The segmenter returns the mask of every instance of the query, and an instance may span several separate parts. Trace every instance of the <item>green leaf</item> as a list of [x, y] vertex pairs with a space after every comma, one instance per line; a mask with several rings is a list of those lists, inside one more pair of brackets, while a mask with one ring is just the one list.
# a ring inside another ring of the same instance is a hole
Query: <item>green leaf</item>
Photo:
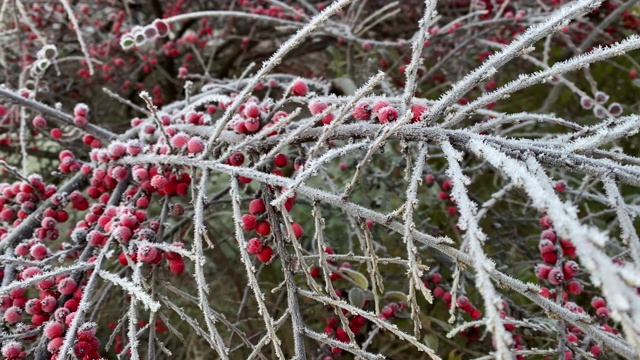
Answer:
[[366, 296], [365, 291], [357, 287], [354, 287], [349, 290], [348, 296], [350, 304], [358, 308], [363, 308], [366, 300]]
[[432, 349], [437, 353], [439, 345], [439, 339], [436, 335], [432, 334], [425, 334], [422, 339], [425, 344]]
[[390, 301], [399, 302], [397, 301], [402, 301], [406, 303], [408, 303], [408, 299], [406, 294], [402, 292], [398, 291], [389, 291], [384, 294], [384, 298]]
[[344, 276], [348, 277], [350, 279], [360, 287], [363, 289], [367, 290], [369, 286], [369, 284], [367, 278], [362, 274], [361, 273], [348, 268], [341, 268], [340, 273]]

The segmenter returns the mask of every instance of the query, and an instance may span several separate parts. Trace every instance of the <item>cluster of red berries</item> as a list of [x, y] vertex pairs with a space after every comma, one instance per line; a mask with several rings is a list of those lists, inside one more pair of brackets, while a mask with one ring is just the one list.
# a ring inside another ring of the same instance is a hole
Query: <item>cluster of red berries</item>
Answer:
[[[380, 99], [374, 102], [373, 107], [366, 102], [360, 102], [352, 109], [352, 116], [358, 120], [367, 120], [371, 119], [372, 115], [376, 115], [376, 116], [380, 123], [384, 124], [396, 121], [399, 115], [398, 110], [387, 101], [383, 99]], [[412, 122], [416, 122], [421, 121], [422, 117], [428, 110], [428, 108], [419, 104], [412, 104], [410, 110], [412, 113]]]
[[[258, 198], [251, 201], [249, 205], [249, 214], [242, 215], [242, 226], [245, 231], [254, 231], [259, 235], [266, 238], [271, 232], [271, 223], [265, 218], [267, 208], [263, 200]], [[270, 245], [266, 244], [264, 239], [255, 237], [249, 240], [247, 244], [247, 250], [249, 254], [256, 255], [259, 261], [266, 263], [270, 261], [273, 255], [273, 250]], [[290, 224], [295, 238], [299, 238], [304, 234], [304, 230], [300, 224], [294, 222]], [[291, 210], [295, 200], [295, 195], [285, 202], [285, 207], [287, 211]]]
[[[349, 343], [349, 336], [346, 330], [340, 325], [340, 320], [336, 317], [331, 317], [327, 319], [327, 324], [324, 330], [325, 335], [335, 338], [338, 341], [345, 343]], [[354, 335], [359, 333], [362, 328], [366, 325], [368, 321], [364, 317], [357, 315], [352, 316], [348, 317], [348, 324], [349, 328]], [[342, 349], [335, 347], [331, 347], [330, 351], [332, 355], [339, 355], [342, 353]]]
[[[48, 278], [38, 281], [35, 286], [39, 293], [38, 297], [28, 299], [26, 287], [12, 290], [7, 295], [0, 295], [0, 310], [4, 311], [3, 317], [6, 323], [12, 326], [17, 326], [23, 319], [25, 314], [31, 315], [30, 325], [26, 325], [26, 330], [31, 330], [46, 323], [43, 333], [49, 340], [47, 348], [55, 360], [56, 353], [63, 344], [65, 328], [70, 326], [83, 296], [83, 288], [77, 284], [73, 278], [65, 275], [61, 275], [54, 278]], [[97, 359], [101, 358], [98, 353], [99, 341], [96, 337], [96, 326], [92, 323], [85, 323], [78, 329], [74, 345], [75, 354], [80, 358], [87, 359]], [[43, 275], [43, 271], [37, 267], [24, 267], [17, 275], [18, 280], [27, 280], [33, 277]], [[9, 359], [17, 359], [22, 356], [15, 350], [21, 347], [20, 343], [7, 347], [6, 353], [3, 347], [3, 355]], [[61, 298], [66, 299], [61, 307], [57, 307]]]

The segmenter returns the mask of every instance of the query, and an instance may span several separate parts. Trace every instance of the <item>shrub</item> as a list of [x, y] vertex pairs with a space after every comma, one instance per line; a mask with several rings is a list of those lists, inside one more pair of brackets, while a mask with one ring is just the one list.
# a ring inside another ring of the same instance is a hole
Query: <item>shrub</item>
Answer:
[[124, 2], [61, 2], [4, 2], [0, 7], [3, 84], [0, 88], [0, 149], [3, 153], [0, 210], [2, 353], [6, 359], [195, 358], [212, 351], [220, 358], [451, 358], [637, 358], [640, 350], [640, 242], [637, 232], [639, 169], [636, 83], [640, 7], [634, 2], [586, 0], [564, 1], [324, 1], [150, 2], [150, 6]]

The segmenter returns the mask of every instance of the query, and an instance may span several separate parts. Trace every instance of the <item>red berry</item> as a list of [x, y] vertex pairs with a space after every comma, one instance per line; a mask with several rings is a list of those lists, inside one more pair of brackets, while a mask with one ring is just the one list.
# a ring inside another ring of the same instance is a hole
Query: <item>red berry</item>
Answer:
[[247, 246], [247, 251], [249, 254], [256, 255], [262, 252], [262, 251], [264, 247], [263, 241], [257, 238], [252, 238], [248, 241]]
[[362, 103], [359, 103], [354, 107], [352, 111], [352, 115], [355, 119], [362, 120], [368, 120], [371, 116], [371, 109], [368, 103], [364, 102], [360, 102]]
[[393, 107], [389, 106], [385, 107], [384, 107], [377, 111], [377, 114], [378, 118], [382, 124], [385, 124], [397, 120], [398, 116], [398, 110]]
[[260, 114], [260, 109], [258, 105], [254, 103], [253, 103], [246, 105], [243, 112], [245, 117], [252, 118], [257, 118]]
[[257, 224], [256, 216], [248, 214], [246, 214], [242, 216], [242, 225], [244, 230], [247, 231], [251, 231], [255, 229]]
[[205, 145], [203, 141], [199, 138], [197, 137], [193, 137], [188, 141], [187, 146], [188, 153], [192, 154], [196, 154], [200, 153], [204, 151]]
[[554, 243], [547, 239], [543, 239], [539, 241], [538, 247], [541, 255], [542, 255], [555, 252], [555, 248]]
[[59, 282], [57, 288], [60, 293], [64, 295], [69, 295], [73, 294], [76, 289], [77, 285], [74, 279], [70, 277], [67, 277]]
[[258, 223], [255, 230], [256, 232], [257, 233], [263, 236], [265, 236], [269, 235], [271, 231], [270, 224], [268, 221], [264, 221]]
[[601, 308], [597, 308], [596, 313], [597, 317], [601, 318], [602, 319], [608, 319], [609, 317], [609, 310], [605, 307], [599, 307]]
[[54, 128], [50, 130], [50, 136], [54, 139], [60, 139], [62, 136], [62, 131], [58, 128]]
[[321, 271], [319, 267], [315, 267], [314, 265], [309, 271], [310, 275], [314, 278], [318, 278], [320, 275]]
[[22, 320], [22, 316], [23, 312], [20, 308], [16, 306], [12, 306], [7, 309], [4, 314], [4, 318], [7, 323], [11, 324], [20, 322]]
[[553, 269], [551, 266], [544, 264], [537, 264], [535, 268], [535, 274], [538, 279], [547, 279], [550, 271]]
[[273, 251], [271, 247], [269, 246], [265, 246], [262, 251], [258, 254], [257, 255], [258, 260], [264, 263], [268, 263], [271, 259], [273, 255]]
[[594, 297], [591, 302], [591, 306], [597, 309], [606, 306], [606, 301], [601, 297]]
[[179, 259], [170, 260], [169, 263], [169, 267], [170, 271], [174, 274], [179, 275], [183, 273], [185, 268], [185, 264], [183, 260], [181, 258]]
[[547, 279], [550, 283], [554, 285], [558, 285], [562, 283], [564, 280], [563, 274], [561, 270], [557, 268], [553, 268], [549, 273]]
[[236, 152], [229, 157], [228, 163], [233, 166], [241, 166], [244, 162], [245, 158], [243, 154], [240, 152]]
[[149, 245], [142, 245], [138, 250], [138, 257], [141, 261], [146, 262], [153, 262], [156, 258], [158, 254], [158, 253], [157, 249], [153, 246]]
[[308, 107], [312, 115], [316, 115], [321, 113], [328, 108], [328, 104], [325, 102], [320, 101], [316, 101], [314, 100], [309, 103]]
[[41, 116], [37, 116], [33, 118], [32, 122], [34, 127], [41, 129], [46, 127], [47, 126], [47, 122], [46, 119]]
[[286, 155], [281, 153], [275, 156], [273, 162], [276, 167], [281, 167], [279, 168], [285, 167], [287, 166], [288, 160], [287, 156]]
[[566, 280], [571, 279], [577, 275], [580, 269], [578, 264], [574, 261], [568, 261], [564, 263], [563, 268], [563, 273]]
[[255, 199], [250, 202], [249, 207], [249, 212], [254, 215], [263, 214], [266, 210], [266, 208], [264, 203], [262, 199]]
[[567, 283], [567, 291], [570, 293], [575, 295], [579, 295], [583, 291], [583, 287], [581, 283], [577, 281], [571, 281]]
[[44, 328], [43, 334], [48, 338], [50, 339], [54, 339], [62, 336], [64, 332], [64, 327], [62, 323], [55, 321], [50, 321]]
[[555, 183], [554, 188], [556, 192], [562, 192], [566, 191], [567, 186], [565, 181], [561, 180]]
[[302, 80], [300, 79], [296, 79], [292, 84], [291, 88], [291, 92], [293, 95], [300, 96], [306, 96], [308, 92], [308, 88], [306, 83]]
[[294, 222], [291, 225], [293, 232], [294, 236], [298, 239], [299, 238], [304, 234], [304, 230], [299, 224]]
[[54, 354], [58, 352], [62, 346], [64, 342], [64, 338], [63, 337], [59, 337], [51, 340], [47, 345], [47, 349], [50, 353]]

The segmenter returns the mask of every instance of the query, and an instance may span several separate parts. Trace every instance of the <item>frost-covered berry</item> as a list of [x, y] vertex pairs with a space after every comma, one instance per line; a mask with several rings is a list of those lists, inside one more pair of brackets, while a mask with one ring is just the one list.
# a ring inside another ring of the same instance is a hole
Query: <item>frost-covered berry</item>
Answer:
[[70, 277], [68, 277], [63, 279], [58, 283], [58, 287], [57, 288], [60, 293], [64, 295], [69, 295], [73, 294], [76, 289], [77, 285], [74, 279]]
[[161, 175], [154, 175], [151, 179], [150, 183], [154, 188], [159, 189], [164, 188], [167, 184], [169, 181], [168, 179]]
[[246, 214], [242, 216], [242, 225], [244, 230], [247, 231], [251, 231], [255, 229], [257, 224], [257, 220], [255, 216], [250, 214]]
[[262, 199], [255, 199], [250, 202], [249, 207], [249, 212], [254, 215], [263, 214], [266, 210], [266, 208], [264, 203]]
[[606, 306], [606, 301], [601, 297], [594, 297], [591, 302], [591, 306], [597, 309]]
[[11, 306], [6, 310], [4, 314], [4, 318], [6, 322], [11, 324], [20, 322], [22, 319], [23, 312], [21, 308], [16, 306]]
[[393, 107], [389, 106], [380, 109], [377, 113], [378, 118], [382, 124], [385, 124], [397, 120], [398, 116], [398, 110]]
[[256, 255], [261, 253], [263, 249], [264, 246], [263, 241], [258, 238], [252, 238], [248, 241], [247, 246], [247, 252], [250, 254]]
[[371, 115], [371, 108], [369, 104], [365, 102], [360, 102], [354, 107], [352, 111], [352, 115], [355, 119], [362, 120], [366, 120], [370, 119]]
[[158, 252], [156, 248], [152, 246], [148, 245], [142, 245], [138, 250], [138, 257], [141, 261], [146, 262], [151, 262], [155, 259], [158, 254]]
[[563, 268], [563, 273], [566, 280], [571, 279], [577, 275], [580, 269], [579, 265], [574, 261], [568, 261], [564, 263]]
[[375, 101], [372, 108], [372, 111], [377, 114], [380, 110], [381, 109], [385, 107], [387, 107], [391, 104], [387, 101], [382, 99]]
[[187, 147], [188, 153], [193, 154], [198, 154], [204, 151], [205, 145], [203, 141], [200, 138], [196, 137], [192, 137], [187, 143]]
[[64, 332], [64, 327], [62, 323], [55, 321], [50, 321], [44, 328], [43, 335], [50, 339], [54, 339], [62, 336]]
[[45, 258], [48, 254], [48, 249], [44, 244], [40, 243], [31, 247], [30, 251], [30, 255], [37, 260], [41, 260]]
[[47, 349], [50, 353], [54, 354], [58, 352], [62, 346], [64, 342], [64, 338], [62, 337], [57, 337], [59, 338], [52, 339], [47, 345]]
[[260, 114], [260, 109], [258, 105], [254, 103], [250, 103], [250, 104], [245, 105], [243, 113], [245, 117], [252, 118], [257, 118]]
[[32, 121], [33, 126], [40, 129], [44, 128], [47, 126], [47, 122], [46, 119], [41, 116], [35, 116]]
[[2, 354], [5, 358], [10, 359], [18, 358], [22, 355], [23, 348], [22, 344], [16, 341], [9, 341], [3, 344], [1, 351]]
[[157, 19], [153, 21], [153, 25], [155, 28], [159, 37], [164, 37], [168, 35], [169, 31], [169, 27], [167, 23], [163, 20]]
[[549, 273], [547, 279], [550, 283], [554, 285], [558, 285], [562, 283], [564, 281], [564, 277], [562, 272], [560, 269], [554, 268]]
[[577, 281], [574, 280], [567, 283], [567, 291], [572, 294], [577, 295], [578, 295], [583, 292], [583, 287], [581, 283]]
[[291, 88], [291, 92], [293, 95], [300, 96], [306, 96], [308, 92], [308, 87], [306, 83], [302, 80], [300, 79], [296, 79], [292, 84]]
[[614, 116], [618, 116], [623, 113], [623, 109], [622, 105], [616, 102], [609, 104], [608, 109], [609, 113]]
[[189, 136], [183, 133], [176, 133], [170, 140], [170, 142], [173, 147], [180, 149], [184, 148], [187, 144], [189, 140]]
[[326, 102], [320, 101], [315, 101], [315, 100], [310, 102], [308, 106], [309, 110], [312, 115], [316, 115], [321, 113], [328, 108], [328, 104]]
[[551, 266], [544, 264], [537, 264], [535, 268], [535, 274], [538, 279], [547, 279], [550, 271], [553, 269]]
[[229, 165], [236, 166], [240, 166], [244, 163], [245, 159], [244, 154], [240, 152], [236, 152], [229, 157], [228, 161]]

